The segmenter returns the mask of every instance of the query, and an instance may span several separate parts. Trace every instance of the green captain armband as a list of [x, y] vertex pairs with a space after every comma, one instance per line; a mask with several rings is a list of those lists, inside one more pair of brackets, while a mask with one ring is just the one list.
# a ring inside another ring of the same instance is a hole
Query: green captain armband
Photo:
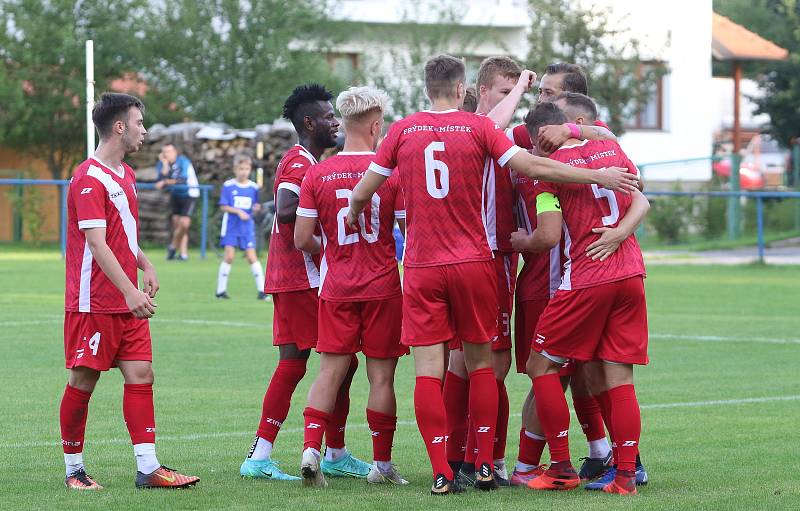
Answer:
[[536, 208], [537, 215], [542, 213], [549, 212], [561, 212], [561, 208], [559, 200], [556, 196], [551, 193], [545, 192], [537, 195]]

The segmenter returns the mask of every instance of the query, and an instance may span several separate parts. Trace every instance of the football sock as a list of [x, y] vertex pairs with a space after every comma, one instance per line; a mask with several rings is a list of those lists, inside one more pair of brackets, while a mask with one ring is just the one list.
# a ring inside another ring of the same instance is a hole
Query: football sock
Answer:
[[373, 445], [373, 460], [376, 462], [391, 462], [391, 458], [393, 438], [397, 422], [397, 417], [392, 415], [385, 414], [368, 408], [366, 412], [367, 421], [371, 432]]
[[614, 438], [615, 438], [612, 418], [611, 413], [611, 405], [608, 391], [604, 391], [600, 395], [596, 396], [604, 422], [608, 431], [609, 436], [611, 440], [613, 463], [616, 464], [618, 459], [618, 454]]
[[68, 461], [66, 455], [79, 455], [83, 452], [86, 423], [88, 412], [88, 406], [91, 396], [91, 392], [85, 392], [67, 385], [63, 395], [60, 407], [60, 424], [63, 450], [66, 463], [75, 465], [79, 463], [82, 468], [82, 458], [72, 458]]
[[463, 462], [466, 448], [469, 383], [469, 379], [464, 379], [452, 372], [448, 371], [445, 376], [443, 395], [446, 410], [448, 438], [447, 443], [447, 456], [452, 468], [455, 464], [459, 465]]
[[255, 280], [255, 284], [258, 292], [264, 292], [264, 275], [260, 264], [257, 260], [256, 262], [252, 263], [250, 267], [251, 268], [251, 272]]
[[375, 460], [375, 463], [379, 471], [383, 473], [387, 473], [391, 471], [392, 467], [392, 465], [391, 461], [381, 461]]
[[[270, 381], [263, 400], [261, 420], [257, 431], [257, 436], [273, 444], [283, 423], [287, 417], [290, 407], [292, 395], [297, 385], [302, 379], [305, 374], [307, 361], [303, 359], [287, 359], [279, 361]], [[251, 459], [267, 459], [265, 458], [257, 458], [251, 455]]]
[[570, 462], [568, 436], [570, 415], [566, 400], [561, 386], [560, 379], [557, 373], [539, 376], [533, 379], [533, 383], [536, 407], [536, 411], [544, 432], [550, 452], [552, 463]]
[[345, 429], [350, 407], [350, 403], [349, 392], [353, 377], [358, 367], [358, 360], [356, 355], [352, 355], [350, 365], [347, 373], [339, 389], [328, 427], [325, 433], [326, 455], [327, 456], [328, 449], [344, 449], [345, 445]]
[[153, 400], [153, 389], [152, 384], [125, 384], [123, 395], [123, 416], [133, 444], [154, 444], [156, 427]]
[[248, 455], [248, 459], [259, 460], [265, 460], [270, 458], [273, 446], [272, 442], [258, 436], [256, 436], [254, 442]]
[[414, 404], [416, 420], [431, 463], [434, 477], [441, 473], [449, 480], [453, 480], [453, 473], [447, 461], [446, 448], [446, 434], [447, 429], [445, 408], [442, 396], [442, 381], [438, 378], [427, 376], [418, 376], [415, 381], [414, 398]]
[[588, 443], [589, 453], [589, 457], [599, 459], [605, 459], [611, 451], [611, 448], [607, 440], [604, 436], [602, 439], [590, 441]]
[[509, 413], [509, 399], [507, 389], [503, 380], [496, 380], [498, 395], [498, 409], [494, 439], [493, 450], [493, 460], [501, 460], [505, 458], [505, 452], [507, 440]]
[[476, 445], [478, 450], [475, 460], [475, 466], [480, 467], [485, 463], [492, 465], [498, 407], [498, 391], [493, 368], [488, 367], [476, 370], [470, 373], [470, 385], [469, 404], [471, 423], [471, 428], [475, 430]]
[[325, 461], [333, 462], [337, 461], [342, 458], [348, 454], [347, 448], [333, 448], [326, 446], [325, 454], [324, 457]]
[[[517, 467], [522, 471], [528, 471], [538, 466], [541, 462], [541, 456], [546, 445], [546, 441], [545, 437], [532, 433], [522, 429], [520, 433], [520, 443]], [[528, 467], [523, 469], [520, 466]]]
[[[223, 261], [220, 264], [218, 272], [217, 290], [217, 294], [222, 294], [220, 293], [226, 292], [228, 280], [232, 265]], [[263, 286], [262, 289], [263, 292]]]
[[137, 466], [137, 470], [144, 474], [150, 474], [156, 470], [161, 466], [156, 457], [155, 444], [153, 443], [141, 443], [133, 445]]
[[303, 412], [304, 420], [304, 442], [303, 446], [304, 450], [308, 448], [315, 449], [318, 453], [321, 449], [322, 439], [330, 418], [330, 414], [310, 407], [306, 407]]
[[599, 403], [592, 395], [587, 396], [573, 396], [573, 404], [575, 413], [588, 442], [605, 439], [606, 435], [602, 416]]
[[617, 461], [618, 470], [630, 472], [635, 471], [637, 455], [641, 429], [640, 411], [633, 384], [626, 384], [610, 389], [608, 393], [611, 404], [612, 423], [614, 428], [614, 442], [617, 447], [617, 453], [619, 457]]
[[66, 454], [65, 452], [64, 458], [66, 469], [66, 475], [67, 477], [75, 473], [84, 468], [83, 458], [82, 453]]

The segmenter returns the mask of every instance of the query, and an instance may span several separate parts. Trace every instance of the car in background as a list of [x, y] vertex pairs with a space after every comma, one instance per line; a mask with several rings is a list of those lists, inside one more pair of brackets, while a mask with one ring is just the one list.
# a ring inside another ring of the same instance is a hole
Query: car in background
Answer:
[[[768, 135], [760, 134], [753, 137], [743, 153], [740, 169], [740, 185], [742, 190], [758, 190], [766, 188], [777, 188], [783, 185], [788, 161], [788, 150], [782, 149], [774, 139]], [[713, 164], [712, 169], [718, 176], [729, 179], [731, 172], [731, 160], [729, 155]]]

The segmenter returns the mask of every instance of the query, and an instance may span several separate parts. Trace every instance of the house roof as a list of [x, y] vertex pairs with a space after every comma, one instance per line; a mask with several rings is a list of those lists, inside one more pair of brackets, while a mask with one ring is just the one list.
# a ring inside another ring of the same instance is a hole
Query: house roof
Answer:
[[718, 60], [786, 60], [789, 51], [781, 47], [723, 16], [713, 12], [712, 25], [712, 56]]

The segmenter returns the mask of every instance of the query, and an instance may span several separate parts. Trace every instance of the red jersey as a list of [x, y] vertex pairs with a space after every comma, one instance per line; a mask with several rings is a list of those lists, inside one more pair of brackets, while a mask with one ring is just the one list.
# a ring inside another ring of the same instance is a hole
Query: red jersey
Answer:
[[303, 181], [297, 215], [310, 218], [318, 218], [323, 238], [323, 254], [320, 265], [320, 296], [326, 300], [345, 302], [384, 299], [400, 296], [401, 290], [393, 233], [395, 218], [406, 218], [402, 192], [399, 185], [399, 176], [394, 176], [381, 186], [360, 216], [360, 230], [353, 230], [345, 223], [353, 188], [363, 176], [375, 156], [373, 152], [340, 152], [339, 154], [311, 167]]
[[[528, 150], [533, 149], [534, 145], [527, 130], [526, 124], [521, 124], [511, 128], [507, 129], [506, 133], [509, 138], [514, 141], [514, 143], [520, 147]], [[596, 120], [594, 124], [596, 126], [602, 127], [610, 130], [604, 122], [600, 120]]]
[[90, 158], [79, 165], [74, 172], [69, 185], [67, 199], [67, 224], [65, 310], [71, 312], [114, 313], [128, 313], [129, 309], [122, 294], [103, 272], [93, 257], [86, 240], [84, 229], [105, 227], [107, 244], [132, 284], [137, 287], [138, 229], [138, 206], [136, 193], [135, 174], [131, 168], [123, 163], [120, 169], [112, 169], [95, 158]]
[[[539, 181], [537, 185], [537, 193], [550, 192], [559, 198], [562, 210], [564, 224], [563, 231], [564, 255], [566, 260], [560, 289], [567, 290], [584, 288], [624, 279], [645, 273], [641, 250], [634, 236], [628, 237], [620, 246], [617, 251], [604, 261], [593, 260], [585, 255], [586, 248], [599, 237], [591, 231], [597, 227], [616, 227], [620, 218], [625, 215], [632, 201], [631, 195], [612, 191], [593, 184], [558, 184]], [[615, 141], [585, 141], [572, 146], [563, 146], [552, 154], [551, 158], [574, 167], [593, 169], [612, 167], [628, 168], [629, 172], [638, 175], [638, 170]]]
[[406, 250], [404, 264], [410, 267], [436, 266], [474, 261], [491, 260], [493, 256], [487, 230], [485, 205], [490, 169], [487, 159], [493, 158], [502, 166], [519, 150], [489, 118], [456, 110], [438, 112], [422, 111], [394, 123], [380, 147], [370, 170], [389, 177], [396, 168], [400, 176], [407, 212]]
[[[272, 293], [296, 291], [319, 287], [319, 269], [311, 255], [295, 248], [294, 241], [294, 223], [281, 224], [275, 215], [266, 266], [264, 292]], [[276, 201], [279, 189], [287, 189], [299, 196], [301, 192], [301, 184], [308, 169], [317, 162], [313, 155], [297, 143], [285, 153], [277, 168], [273, 191]]]
[[[561, 249], [560, 244], [545, 252], [523, 252], [522, 256], [524, 260], [523, 268], [517, 278], [516, 296], [518, 301], [550, 299], [561, 284]], [[516, 215], [519, 228], [525, 229], [531, 235], [537, 226], [536, 196], [538, 183], [523, 175], [517, 175], [516, 182], [516, 188], [518, 197]]]

